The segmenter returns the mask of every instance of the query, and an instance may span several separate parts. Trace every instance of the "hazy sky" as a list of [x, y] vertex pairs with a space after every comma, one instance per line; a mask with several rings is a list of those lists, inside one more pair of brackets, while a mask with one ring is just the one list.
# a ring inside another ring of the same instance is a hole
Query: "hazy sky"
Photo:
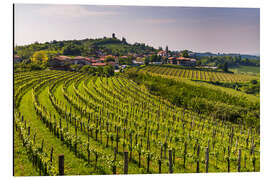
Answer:
[[114, 32], [118, 38], [125, 37], [129, 43], [142, 42], [157, 48], [161, 45], [164, 49], [167, 44], [170, 50], [180, 50], [187, 49], [198, 52], [242, 53], [259, 55], [260, 47], [260, 12], [258, 8], [206, 8], [184, 7], [160, 7], [138, 6], [113, 6], [59, 5], [41, 5], [15, 4], [15, 44], [20, 45], [32, 43], [36, 41], [43, 42], [54, 40], [65, 40], [91, 38], [109, 37]]

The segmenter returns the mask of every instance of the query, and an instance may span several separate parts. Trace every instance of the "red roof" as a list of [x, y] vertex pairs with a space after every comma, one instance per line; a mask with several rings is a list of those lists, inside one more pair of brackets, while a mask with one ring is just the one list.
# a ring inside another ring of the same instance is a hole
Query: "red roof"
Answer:
[[81, 60], [85, 60], [86, 58], [81, 56], [77, 56], [72, 59]]
[[93, 60], [95, 58], [93, 57], [88, 57], [87, 59]]
[[112, 55], [106, 55], [105, 58], [108, 57], [115, 57]]
[[106, 63], [92, 63], [92, 66], [106, 66]]
[[195, 59], [183, 57], [178, 57], [177, 60], [186, 61], [197, 61]]
[[71, 58], [67, 56], [58, 56], [54, 58], [61, 61], [66, 60], [70, 60]]
[[171, 60], [175, 59], [175, 57], [170, 57], [167, 59]]
[[166, 52], [162, 50], [157, 53], [159, 54], [166, 53]]

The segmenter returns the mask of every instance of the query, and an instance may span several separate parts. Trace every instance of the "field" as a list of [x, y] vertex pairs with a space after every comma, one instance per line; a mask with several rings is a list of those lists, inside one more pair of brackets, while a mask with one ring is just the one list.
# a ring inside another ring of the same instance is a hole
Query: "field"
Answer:
[[[123, 76], [99, 77], [76, 72], [54, 71], [44, 71], [22, 72], [14, 74], [14, 161], [14, 176], [46, 175], [75, 175], [110, 174], [179, 173], [208, 172], [240, 172], [260, 171], [260, 136], [258, 130], [241, 123], [237, 124], [201, 114], [176, 106], [164, 98], [151, 94], [148, 89], [138, 85], [133, 81]], [[183, 71], [176, 69], [168, 72], [167, 68], [153, 67], [147, 67], [142, 70], [167, 75], [208, 80], [213, 79], [223, 81], [249, 81], [249, 76], [187, 70]], [[64, 155], [64, 174], [59, 167], [59, 155]]]
[[247, 82], [254, 79], [258, 79], [259, 78], [255, 76], [236, 74], [219, 72], [203, 70], [192, 69], [182, 68], [162, 67], [160, 66], [147, 66], [140, 71], [142, 71], [154, 74], [156, 74], [176, 79], [189, 79], [194, 80], [209, 81], [230, 82]]
[[236, 73], [240, 73], [255, 74], [259, 74], [260, 72], [260, 67], [252, 66], [240, 66], [236, 68], [230, 68], [229, 70], [234, 72]]

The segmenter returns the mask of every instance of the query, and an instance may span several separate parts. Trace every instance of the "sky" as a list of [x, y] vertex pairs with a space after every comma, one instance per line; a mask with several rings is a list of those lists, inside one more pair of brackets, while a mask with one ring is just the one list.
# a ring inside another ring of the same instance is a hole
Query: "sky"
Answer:
[[15, 15], [14, 26], [15, 30], [14, 39], [16, 45], [23, 45], [37, 42], [46, 42], [54, 40], [67, 40], [93, 38], [111, 37], [112, 33], [115, 33], [117, 38], [125, 37], [128, 43], [141, 42], [156, 48], [169, 46], [169, 50], [180, 50], [187, 49], [196, 52], [231, 53], [236, 53], [256, 55], [260, 55], [260, 9], [256, 8], [230, 8], [170, 7], [132, 6], [116, 6], [72, 5], [20, 4], [15, 4]]

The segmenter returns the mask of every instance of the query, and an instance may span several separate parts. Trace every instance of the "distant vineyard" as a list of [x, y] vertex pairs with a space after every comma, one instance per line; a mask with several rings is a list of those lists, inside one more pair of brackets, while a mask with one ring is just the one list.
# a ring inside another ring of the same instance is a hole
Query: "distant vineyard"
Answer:
[[[90, 174], [113, 174], [170, 173], [213, 172], [260, 171], [260, 141], [259, 132], [242, 124], [234, 124], [191, 112], [175, 106], [163, 99], [153, 95], [130, 80], [123, 77], [96, 77], [80, 73], [57, 71], [39, 71], [35, 72], [14, 73], [14, 95], [15, 105], [14, 124], [15, 140], [21, 142], [21, 148], [27, 152], [30, 164], [41, 175], [59, 175], [58, 155], [64, 154], [64, 175]], [[206, 80], [210, 78], [235, 81], [245, 81], [245, 77], [218, 73], [212, 73], [208, 72], [155, 67], [148, 67], [143, 70], [152, 72], [182, 77], [192, 77]], [[14, 153], [14, 159], [21, 157]]]
[[210, 81], [230, 82], [245, 82], [249, 81], [253, 79], [258, 79], [257, 77], [248, 75], [235, 74], [231, 73], [227, 73], [203, 70], [189, 69], [184, 69], [168, 67], [154, 66], [148, 66], [144, 68], [143, 67], [142, 71], [160, 75], [173, 78], [179, 78], [195, 80]]

